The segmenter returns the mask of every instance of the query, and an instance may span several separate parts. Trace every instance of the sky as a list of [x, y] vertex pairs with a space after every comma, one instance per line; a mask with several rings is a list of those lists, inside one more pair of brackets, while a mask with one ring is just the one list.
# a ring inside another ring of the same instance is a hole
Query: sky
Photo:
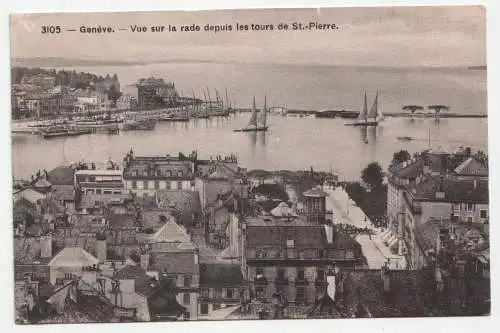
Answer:
[[[437, 7], [376, 7], [354, 8], [221, 10], [217, 11], [90, 13], [18, 14], [11, 16], [11, 57], [53, 57], [131, 61], [206, 60], [299, 64], [384, 66], [465, 66], [486, 64], [486, 13], [483, 6], [441, 6]], [[197, 24], [203, 29], [199, 32], [131, 32], [129, 26], [135, 25], [149, 27], [154, 25], [181, 25]], [[277, 31], [277, 25], [282, 22], [290, 24], [294, 22], [314, 22], [336, 24], [339, 30], [301, 31]], [[235, 31], [236, 22], [243, 24], [274, 24], [274, 31]], [[115, 34], [85, 34], [78, 32], [81, 26], [100, 26], [115, 28]], [[234, 31], [217, 33], [203, 31], [206, 24], [217, 25], [231, 24]], [[42, 25], [61, 25], [62, 34], [40, 34]], [[77, 29], [68, 33], [66, 29]]]

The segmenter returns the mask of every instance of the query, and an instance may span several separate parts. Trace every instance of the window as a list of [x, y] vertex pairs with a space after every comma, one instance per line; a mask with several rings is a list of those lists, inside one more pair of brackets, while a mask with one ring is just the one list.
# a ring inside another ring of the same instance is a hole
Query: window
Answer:
[[203, 302], [201, 303], [200, 304], [200, 309], [201, 315], [208, 315], [208, 303], [204, 302]]
[[300, 250], [299, 253], [299, 257], [300, 259], [304, 259], [305, 257], [304, 251], [302, 250]]
[[468, 216], [467, 219], [467, 223], [472, 223], [473, 221], [473, 220], [472, 216]]
[[178, 172], [178, 176], [181, 177], [183, 176], [183, 171], [181, 170], [179, 171]]
[[234, 297], [234, 292], [232, 288], [227, 288], [226, 291], [226, 298], [231, 299]]
[[69, 280], [73, 278], [73, 274], [69, 273], [67, 273], [64, 275], [64, 279], [67, 280]]
[[296, 303], [299, 304], [304, 304], [305, 302], [305, 288], [303, 287], [297, 287], [296, 290]]
[[285, 280], [285, 269], [281, 268], [278, 268], [277, 275], [278, 280]]
[[218, 287], [214, 289], [214, 298], [222, 298], [222, 288]]
[[293, 248], [294, 246], [294, 240], [287, 240], [287, 247], [289, 248]]
[[256, 274], [257, 276], [262, 275], [263, 277], [264, 273], [264, 269], [260, 267], [259, 267], [257, 268], [256, 269]]
[[487, 210], [482, 209], [481, 211], [480, 209], [480, 218], [484, 219], [487, 218]]
[[101, 194], [101, 192], [102, 194], [101, 189], [96, 189], [95, 193], [97, 194]]
[[132, 181], [131, 185], [133, 189], [137, 189], [137, 181], [133, 180], [135, 181]]
[[284, 295], [285, 293], [285, 287], [283, 285], [280, 285], [276, 286], [276, 292], [279, 294]]
[[324, 258], [325, 254], [325, 251], [323, 249], [319, 249], [318, 252], [318, 259], [320, 259]]
[[160, 188], [160, 184], [159, 181], [155, 181], [154, 183], [154, 187], [155, 189], [159, 189]]
[[259, 298], [264, 298], [264, 288], [261, 286], [257, 286], [255, 290], [256, 292], [256, 297]]
[[143, 181], [143, 187], [144, 189], [148, 189], [148, 181]]
[[472, 212], [473, 208], [473, 204], [472, 203], [468, 203], [467, 206], [467, 210], [468, 212]]
[[201, 288], [200, 291], [200, 295], [203, 297], [209, 297], [209, 289], [207, 288]]
[[287, 251], [287, 258], [292, 259], [296, 258], [296, 253], [295, 249], [291, 248], [288, 248]]
[[171, 184], [168, 180], [166, 183], [166, 189], [169, 190], [171, 189]]
[[185, 311], [187, 312], [184, 312], [183, 317], [184, 320], [190, 320], [190, 315], [189, 311]]
[[167, 170], [166, 173], [167, 177], [171, 177], [172, 175], [172, 174], [171, 170]]
[[297, 280], [300, 281], [304, 281], [305, 279], [305, 275], [304, 268], [297, 268]]
[[182, 189], [182, 182], [178, 181], [180, 182], [177, 182], [177, 189]]
[[192, 282], [191, 276], [189, 275], [185, 275], [184, 278], [184, 287], [190, 287]]
[[183, 303], [186, 304], [190, 304], [190, 294], [188, 293], [184, 293], [183, 296]]
[[317, 280], [320, 281], [324, 281], [325, 279], [325, 272], [323, 268], [318, 268], [317, 271]]

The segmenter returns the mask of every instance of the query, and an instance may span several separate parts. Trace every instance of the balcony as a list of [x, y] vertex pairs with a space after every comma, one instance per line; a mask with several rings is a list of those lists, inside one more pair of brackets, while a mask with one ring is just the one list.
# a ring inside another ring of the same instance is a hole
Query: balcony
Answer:
[[275, 280], [275, 284], [288, 285], [290, 281], [284, 277], [277, 277]]

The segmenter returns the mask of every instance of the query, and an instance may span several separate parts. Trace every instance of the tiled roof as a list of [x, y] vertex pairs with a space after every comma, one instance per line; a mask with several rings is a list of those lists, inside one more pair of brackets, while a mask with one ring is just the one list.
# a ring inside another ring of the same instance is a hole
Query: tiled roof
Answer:
[[134, 215], [126, 214], [113, 214], [115, 213], [108, 215], [108, 225], [110, 229], [132, 229], [136, 227], [136, 220]]
[[33, 204], [37, 204], [38, 201], [44, 199], [44, 195], [32, 189], [29, 188], [24, 190], [21, 193], [21, 195], [24, 199]]
[[389, 172], [400, 178], [416, 178], [423, 173], [423, 168], [424, 162], [423, 158], [417, 158], [417, 159], [396, 165], [389, 168]]
[[476, 158], [470, 157], [461, 164], [455, 169], [455, 173], [462, 176], [480, 176], [487, 177], [489, 173], [488, 170], [488, 165], [484, 163]]
[[436, 199], [436, 192], [440, 192], [440, 186], [441, 180], [440, 176], [429, 176], [425, 177], [418, 183], [413, 185], [411, 189], [411, 193], [416, 200], [429, 201], [454, 202], [463, 202], [488, 203], [489, 199], [488, 183], [487, 180], [460, 179], [456, 176], [446, 175], [443, 179], [442, 190], [445, 194], [444, 199]]
[[151, 321], [175, 320], [183, 313], [188, 309], [179, 304], [176, 298], [174, 293], [170, 291], [158, 290], [148, 299], [148, 305], [151, 316]]
[[75, 171], [73, 168], [66, 166], [59, 166], [48, 172], [47, 179], [52, 185], [74, 185], [74, 175]]
[[131, 279], [135, 280], [138, 276], [145, 275], [145, 272], [141, 267], [132, 265], [127, 265], [118, 271], [114, 276], [114, 278], [122, 280], [127, 279]]
[[59, 200], [68, 201], [74, 201], [75, 197], [75, 193], [74, 188], [72, 185], [55, 185], [53, 189], [53, 196]]
[[41, 278], [46, 281], [48, 281], [50, 277], [50, 269], [47, 265], [47, 260], [42, 263], [38, 264], [20, 264], [16, 263], [14, 266], [14, 271], [15, 281], [19, 281], [24, 279], [28, 275], [34, 278]]
[[278, 206], [271, 210], [270, 214], [276, 217], [281, 217], [296, 216], [296, 215], [293, 210], [289, 207], [287, 203], [283, 202], [281, 202]]
[[309, 197], [325, 197], [329, 196], [329, 194], [322, 190], [321, 187], [318, 186], [318, 187], [311, 189], [303, 193], [304, 196]]
[[53, 258], [48, 264], [48, 266], [53, 267], [84, 267], [89, 266], [98, 265], [99, 260], [90, 254], [86, 251], [79, 247], [66, 247], [57, 254]]
[[236, 264], [207, 263], [206, 263], [204, 264], [200, 264], [200, 287], [211, 286], [240, 286], [243, 282], [243, 277], [240, 266]]
[[37, 188], [46, 188], [52, 186], [52, 184], [50, 182], [43, 178], [41, 178], [33, 185]]
[[199, 266], [195, 264], [193, 251], [187, 252], [159, 252], [151, 251], [150, 257], [151, 259], [152, 265], [156, 270], [161, 271], [165, 270], [169, 274], [199, 274]]
[[444, 147], [440, 146], [430, 149], [427, 153], [429, 154], [438, 155], [448, 155], [450, 154]]
[[176, 223], [171, 218], [163, 227], [156, 232], [152, 238], [152, 242], [159, 243], [165, 242], [172, 243], [178, 242], [183, 243], [191, 243], [190, 237], [184, 229]]
[[247, 247], [273, 246], [286, 247], [287, 243], [287, 240], [294, 240], [294, 244], [295, 248], [309, 248], [307, 247], [319, 248], [323, 247], [327, 243], [325, 230], [323, 226], [248, 226], [246, 231]]
[[189, 191], [167, 190], [161, 190], [156, 192], [158, 207], [164, 209], [174, 208], [174, 209], [187, 211], [191, 213], [197, 213], [201, 212], [201, 206], [200, 197], [198, 191]]

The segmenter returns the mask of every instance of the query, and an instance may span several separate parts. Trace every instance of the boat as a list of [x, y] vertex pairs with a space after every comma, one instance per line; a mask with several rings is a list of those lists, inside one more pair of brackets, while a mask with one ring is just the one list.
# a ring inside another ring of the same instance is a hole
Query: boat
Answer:
[[43, 138], [49, 138], [65, 136], [76, 136], [84, 134], [89, 134], [93, 132], [89, 129], [82, 129], [73, 127], [57, 126], [53, 126], [42, 130], [40, 132]]
[[411, 141], [415, 139], [409, 136], [398, 136], [397, 139], [401, 141]]
[[373, 104], [368, 113], [366, 91], [364, 97], [364, 102], [362, 111], [359, 114], [355, 122], [344, 124], [347, 126], [376, 126], [384, 119], [382, 113], [378, 109], [378, 91]]
[[262, 131], [266, 131], [268, 130], [267, 121], [267, 114], [266, 97], [264, 101], [264, 105], [263, 109], [259, 115], [257, 119], [257, 114], [255, 102], [255, 98], [254, 96], [253, 101], [252, 114], [248, 124], [247, 127], [233, 130], [233, 131], [238, 132], [249, 132]]

